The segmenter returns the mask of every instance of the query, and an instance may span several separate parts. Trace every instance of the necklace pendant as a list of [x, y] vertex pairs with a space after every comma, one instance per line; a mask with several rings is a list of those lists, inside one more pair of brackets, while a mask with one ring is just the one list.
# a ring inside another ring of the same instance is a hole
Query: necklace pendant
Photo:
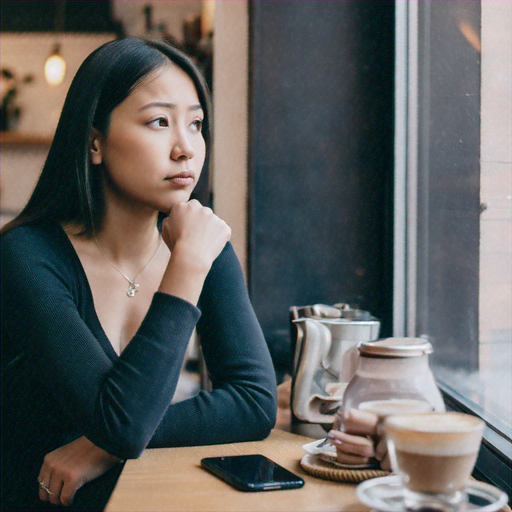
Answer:
[[135, 296], [135, 295], [138, 291], [140, 287], [140, 285], [134, 282], [131, 282], [129, 287], [127, 291], [127, 296], [130, 297], [130, 298]]

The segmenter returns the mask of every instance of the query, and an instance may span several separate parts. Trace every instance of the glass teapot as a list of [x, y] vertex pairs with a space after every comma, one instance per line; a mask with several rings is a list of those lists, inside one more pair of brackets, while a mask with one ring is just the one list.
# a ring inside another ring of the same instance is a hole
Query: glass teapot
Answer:
[[351, 408], [373, 412], [379, 416], [400, 413], [435, 411], [445, 411], [445, 406], [440, 392], [436, 384], [428, 362], [428, 355], [434, 350], [430, 342], [420, 338], [386, 338], [378, 341], [362, 342], [358, 345], [359, 357], [355, 374], [346, 388], [341, 406], [336, 415], [333, 428], [338, 430], [342, 425], [342, 419]]

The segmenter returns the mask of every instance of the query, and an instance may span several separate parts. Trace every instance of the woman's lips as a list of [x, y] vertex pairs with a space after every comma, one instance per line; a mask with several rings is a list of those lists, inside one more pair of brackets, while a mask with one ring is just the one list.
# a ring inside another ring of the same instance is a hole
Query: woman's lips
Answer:
[[165, 180], [170, 182], [179, 187], [185, 187], [193, 184], [195, 176], [192, 171], [187, 171], [178, 174], [166, 177]]

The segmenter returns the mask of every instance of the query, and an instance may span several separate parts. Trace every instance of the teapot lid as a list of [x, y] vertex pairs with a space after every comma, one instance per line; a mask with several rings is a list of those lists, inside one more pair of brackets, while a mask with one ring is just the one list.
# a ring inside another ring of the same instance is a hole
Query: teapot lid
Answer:
[[433, 352], [433, 348], [430, 342], [425, 339], [408, 337], [400, 338], [395, 338], [391, 337], [375, 341], [363, 341], [358, 344], [359, 352], [363, 355], [387, 357], [414, 357], [429, 354]]

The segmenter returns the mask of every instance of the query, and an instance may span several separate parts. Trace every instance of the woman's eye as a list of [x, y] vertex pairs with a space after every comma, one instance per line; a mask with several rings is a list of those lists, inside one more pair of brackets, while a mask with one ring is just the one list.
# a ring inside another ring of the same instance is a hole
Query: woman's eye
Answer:
[[199, 119], [193, 121], [192, 126], [195, 131], [200, 132], [201, 132], [202, 127], [203, 125], [203, 121]]
[[160, 117], [158, 118], [153, 120], [148, 123], [149, 126], [166, 127], [168, 126], [168, 122], [166, 118], [164, 117]]

